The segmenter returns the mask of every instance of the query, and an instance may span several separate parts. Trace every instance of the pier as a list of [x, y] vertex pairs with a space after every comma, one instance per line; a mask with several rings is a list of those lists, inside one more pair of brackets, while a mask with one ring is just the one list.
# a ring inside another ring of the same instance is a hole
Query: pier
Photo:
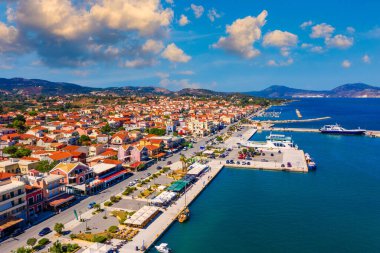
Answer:
[[323, 117], [307, 119], [289, 120], [270, 120], [260, 121], [263, 123], [279, 124], [282, 123], [295, 123], [308, 122], [321, 121], [326, 120], [332, 118], [328, 116], [324, 117]]
[[[161, 210], [162, 212], [154, 221], [145, 228], [140, 230], [136, 237], [134, 237], [132, 241], [126, 244], [119, 252], [124, 253], [136, 252], [135, 251], [136, 246], [141, 248], [143, 244], [146, 249], [151, 248], [154, 244], [165, 231], [176, 221], [178, 216], [183, 209], [185, 204], [185, 197], [183, 194], [179, 199], [165, 210], [163, 209]], [[189, 206], [216, 176], [223, 169], [224, 165], [219, 161], [213, 160], [215, 161], [210, 162], [209, 165], [211, 169], [207, 172], [193, 185], [187, 190], [186, 195], [186, 201]]]

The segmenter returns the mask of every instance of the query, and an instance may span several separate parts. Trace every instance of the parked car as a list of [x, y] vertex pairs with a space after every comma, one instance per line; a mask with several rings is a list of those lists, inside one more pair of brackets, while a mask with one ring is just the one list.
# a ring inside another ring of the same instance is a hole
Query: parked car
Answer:
[[169, 161], [168, 160], [167, 165], [171, 165], [172, 163], [173, 162]]
[[48, 227], [46, 227], [42, 229], [38, 234], [40, 236], [44, 236], [50, 233], [51, 232], [53, 231]]
[[251, 163], [249, 162], [247, 162], [247, 165], [251, 165]]
[[287, 167], [292, 167], [292, 165], [289, 161], [287, 164]]
[[160, 170], [162, 169], [162, 166], [156, 166], [158, 167], [155, 169]]
[[133, 186], [137, 183], [134, 181], [132, 181], [128, 183], [128, 186]]
[[151, 172], [150, 174], [148, 171], [147, 176], [151, 176]]
[[281, 167], [284, 168], [286, 166], [283, 164], [281, 164]]
[[90, 202], [87, 207], [89, 208], [87, 209], [92, 209], [96, 203], [97, 202]]
[[15, 229], [13, 232], [12, 232], [10, 236], [13, 237], [15, 237], [25, 232], [24, 231], [24, 230], [20, 228]]

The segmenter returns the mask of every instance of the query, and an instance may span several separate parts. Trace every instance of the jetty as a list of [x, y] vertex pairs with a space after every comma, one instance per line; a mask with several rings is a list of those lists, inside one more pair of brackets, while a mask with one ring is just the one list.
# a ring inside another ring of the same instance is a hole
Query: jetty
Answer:
[[[141, 249], [142, 245], [147, 249], [151, 248], [154, 244], [165, 231], [176, 221], [178, 216], [183, 209], [185, 202], [185, 196], [183, 195], [173, 204], [166, 209], [161, 209], [161, 214], [150, 224], [145, 228], [141, 229], [139, 233], [134, 237], [132, 241], [128, 243], [119, 250], [119, 252], [124, 253], [136, 252], [136, 246]], [[216, 176], [223, 169], [224, 165], [219, 161], [214, 160], [208, 164], [211, 169], [201, 176], [199, 180], [188, 189], [186, 193], [186, 201], [189, 206]]]
[[323, 117], [307, 119], [289, 120], [270, 120], [260, 121], [263, 123], [279, 124], [284, 123], [293, 123], [308, 122], [321, 121], [326, 120], [332, 118], [328, 116], [327, 117]]

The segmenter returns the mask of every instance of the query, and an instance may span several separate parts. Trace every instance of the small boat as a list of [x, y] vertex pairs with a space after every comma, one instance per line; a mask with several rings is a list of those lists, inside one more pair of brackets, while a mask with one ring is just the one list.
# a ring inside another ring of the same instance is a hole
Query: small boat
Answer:
[[358, 129], [346, 129], [339, 125], [340, 124], [337, 124], [333, 125], [326, 125], [319, 129], [320, 132], [322, 133], [329, 134], [348, 135], [361, 135], [365, 134], [366, 130], [364, 129], [356, 128]]
[[167, 243], [161, 243], [160, 245], [156, 246], [155, 247], [158, 252], [163, 253], [169, 253], [173, 251], [169, 248]]
[[316, 170], [317, 166], [316, 164], [308, 153], [305, 153], [305, 159], [307, 163], [307, 165], [309, 170]]
[[190, 211], [187, 207], [186, 209], [182, 211], [178, 217], [178, 221], [181, 223], [182, 223], [188, 220], [190, 216]]

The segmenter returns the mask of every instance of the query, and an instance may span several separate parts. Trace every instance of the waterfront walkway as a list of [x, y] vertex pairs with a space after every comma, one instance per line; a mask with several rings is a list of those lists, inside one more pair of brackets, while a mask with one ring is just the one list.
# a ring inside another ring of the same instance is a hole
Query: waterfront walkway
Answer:
[[[134, 237], [132, 241], [128, 243], [122, 248], [120, 250], [121, 253], [126, 253], [135, 252], [136, 246], [140, 248], [144, 245], [148, 249], [153, 246], [155, 242], [170, 226], [177, 218], [180, 213], [183, 209], [185, 205], [185, 197], [183, 194], [175, 203], [170, 206], [165, 210], [150, 224], [145, 229], [141, 229], [138, 235]], [[205, 173], [191, 188], [187, 190], [186, 197], [187, 204], [189, 205], [215, 177], [218, 173], [222, 170], [223, 166], [220, 161], [213, 161], [209, 163], [211, 170]]]

